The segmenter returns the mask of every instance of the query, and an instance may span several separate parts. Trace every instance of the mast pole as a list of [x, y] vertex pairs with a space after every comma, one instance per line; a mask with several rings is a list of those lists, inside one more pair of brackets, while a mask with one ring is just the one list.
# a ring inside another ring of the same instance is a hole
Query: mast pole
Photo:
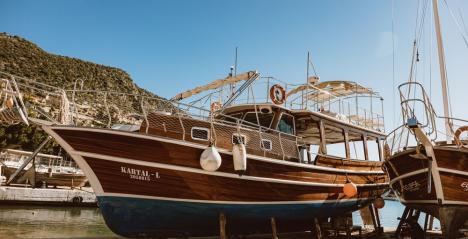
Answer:
[[308, 108], [308, 99], [309, 83], [309, 71], [310, 57], [310, 53], [308, 50], [307, 55], [307, 66], [306, 83], [306, 87], [305, 91], [306, 90], [305, 98], [304, 100], [304, 94], [303, 97], [303, 103], [304, 101], [305, 100], [305, 108], [303, 106], [303, 109], [306, 109]]
[[444, 112], [445, 122], [445, 128], [446, 140], [449, 145], [452, 141], [452, 132], [450, 118], [449, 120], [450, 115], [448, 101], [449, 101], [448, 97], [447, 84], [447, 76], [445, 64], [445, 57], [442, 38], [441, 33], [440, 23], [438, 11], [438, 0], [432, 0], [433, 4], [433, 11], [435, 23], [435, 27], [437, 40], [438, 50], [439, 64], [441, 80], [442, 91], [443, 99]]

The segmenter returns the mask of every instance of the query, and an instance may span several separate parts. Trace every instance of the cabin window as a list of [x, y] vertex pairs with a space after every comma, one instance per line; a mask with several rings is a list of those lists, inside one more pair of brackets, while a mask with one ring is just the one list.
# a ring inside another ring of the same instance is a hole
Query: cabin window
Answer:
[[291, 115], [284, 113], [281, 115], [281, 119], [279, 120], [277, 129], [281, 132], [289, 134], [294, 135], [294, 117]]
[[[380, 150], [384, 147], [382, 147], [382, 142], [381, 140], [377, 141], [377, 138], [368, 136], [367, 139], [367, 143], [369, 159], [371, 161], [380, 161], [380, 158], [379, 153], [381, 156], [381, 152], [379, 151], [380, 148]], [[379, 145], [380, 143], [380, 147]]]
[[353, 159], [361, 160], [365, 160], [365, 154], [363, 140], [362, 136], [363, 137], [361, 133], [356, 133], [352, 131], [349, 131], [349, 135], [350, 143], [349, 141], [350, 151], [350, 158]]
[[266, 151], [271, 151], [272, 149], [272, 142], [271, 140], [263, 139], [261, 141], [261, 148]]
[[197, 127], [192, 127], [191, 132], [191, 138], [195, 140], [197, 140], [208, 141], [209, 137], [209, 129], [205, 128]]
[[343, 142], [339, 142], [335, 143], [331, 143], [327, 144], [327, 154], [333, 156], [339, 157], [342, 158], [346, 158], [345, 143]]
[[246, 145], [246, 139], [245, 135], [233, 134], [232, 137], [232, 144], [241, 144], [241, 143], [245, 145]]
[[245, 114], [244, 121], [246, 121], [252, 123], [256, 125], [259, 125], [263, 127], [270, 128], [271, 124], [272, 121], [274, 117], [274, 113], [261, 113], [259, 110], [258, 115], [258, 120], [259, 122], [257, 124], [257, 119], [256, 112], [249, 112]]

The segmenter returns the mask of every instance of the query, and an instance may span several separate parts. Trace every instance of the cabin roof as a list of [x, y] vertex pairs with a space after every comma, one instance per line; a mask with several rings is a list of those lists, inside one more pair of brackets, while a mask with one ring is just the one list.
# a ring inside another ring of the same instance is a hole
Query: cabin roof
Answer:
[[319, 103], [324, 102], [330, 100], [330, 97], [343, 97], [356, 94], [360, 95], [364, 94], [371, 95], [378, 95], [372, 89], [368, 88], [351, 81], [325, 81], [320, 83], [305, 85], [301, 85], [291, 90], [287, 94], [288, 97], [304, 90], [316, 90], [308, 94], [308, 99], [312, 100]]
[[238, 112], [250, 110], [254, 110], [255, 108], [253, 107], [257, 106], [257, 110], [265, 109], [265, 108], [273, 110], [274, 109], [278, 109], [284, 112], [291, 113], [291, 110], [288, 109], [280, 105], [276, 105], [272, 103], [260, 103], [258, 104], [239, 104], [226, 107], [222, 112], [224, 114], [230, 114]]

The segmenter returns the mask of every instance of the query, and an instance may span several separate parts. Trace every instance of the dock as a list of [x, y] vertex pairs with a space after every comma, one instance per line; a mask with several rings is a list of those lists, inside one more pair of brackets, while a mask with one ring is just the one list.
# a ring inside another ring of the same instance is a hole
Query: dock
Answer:
[[88, 187], [76, 188], [59, 187], [55, 188], [33, 188], [22, 185], [11, 185], [9, 186], [0, 186], [0, 200], [2, 204], [20, 204], [39, 205], [62, 206], [88, 206], [97, 207], [97, 200], [95, 195], [91, 188]]

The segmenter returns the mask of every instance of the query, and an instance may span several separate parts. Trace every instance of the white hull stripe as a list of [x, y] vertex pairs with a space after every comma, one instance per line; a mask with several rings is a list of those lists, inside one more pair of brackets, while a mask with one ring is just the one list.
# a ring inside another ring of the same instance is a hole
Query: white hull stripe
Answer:
[[[427, 172], [428, 170], [426, 167], [425, 169], [421, 169], [402, 175], [399, 176], [391, 180], [390, 179], [390, 184], [392, 187], [394, 183], [403, 179], [409, 177], [419, 174]], [[464, 172], [464, 171], [450, 169], [444, 168], [440, 168], [439, 166], [438, 170], [442, 172], [444, 172], [461, 175], [466, 176], [468, 176], [468, 172]], [[434, 171], [434, 170], [435, 169], [431, 170]]]
[[390, 183], [391, 186], [396, 182], [405, 178], [409, 177], [426, 172], [429, 170], [426, 167], [425, 169], [421, 169], [414, 171], [411, 172], [406, 174], [401, 175], [391, 180]]
[[[82, 131], [97, 132], [101, 133], [118, 135], [131, 137], [142, 138], [151, 140], [158, 141], [180, 145], [187, 146], [200, 149], [205, 149], [206, 146], [184, 141], [171, 139], [166, 138], [153, 135], [149, 135], [137, 133], [114, 130], [110, 129], [88, 128], [71, 127], [63, 126], [53, 126], [51, 130], [59, 130]], [[378, 171], [338, 169], [321, 166], [313, 165], [303, 164], [281, 160], [272, 159], [260, 156], [248, 154], [248, 158], [256, 160], [270, 163], [286, 165], [317, 170], [333, 172], [342, 173], [365, 174], [384, 174], [384, 172], [380, 170]], [[219, 152], [225, 154], [232, 155], [231, 151], [221, 148], [217, 148]]]
[[455, 174], [466, 176], [468, 176], [468, 172], [458, 170], [443, 168], [439, 167], [439, 171], [444, 172]]
[[372, 198], [364, 198], [356, 199], [358, 198], [344, 199], [322, 200], [286, 201], [256, 201], [252, 202], [240, 201], [226, 201], [204, 200], [184, 199], [176, 198], [160, 197], [140, 195], [133, 194], [111, 193], [105, 193], [101, 196], [119, 197], [132, 198], [144, 199], [159, 200], [182, 202], [202, 203], [211, 204], [229, 204], [246, 205], [253, 204], [258, 205], [262, 204], [269, 205], [294, 204], [312, 204], [335, 203], [354, 202], [361, 201], [369, 200]]
[[[238, 179], [245, 180], [266, 182], [308, 186], [331, 187], [343, 187], [344, 184], [323, 183], [313, 182], [306, 182], [289, 180], [270, 178], [251, 176], [246, 175], [240, 176], [236, 174], [227, 173], [223, 172], [212, 172], [194, 168], [173, 165], [151, 162], [144, 161], [112, 156], [78, 151], [71, 151], [70, 154], [73, 155], [78, 155], [84, 157], [88, 157], [111, 161], [117, 162], [151, 167], [162, 168], [172, 170], [179, 171], [202, 174], [216, 176]], [[365, 187], [384, 186], [389, 185], [386, 183], [376, 183], [372, 184], [356, 184], [356, 186], [361, 187]]]

